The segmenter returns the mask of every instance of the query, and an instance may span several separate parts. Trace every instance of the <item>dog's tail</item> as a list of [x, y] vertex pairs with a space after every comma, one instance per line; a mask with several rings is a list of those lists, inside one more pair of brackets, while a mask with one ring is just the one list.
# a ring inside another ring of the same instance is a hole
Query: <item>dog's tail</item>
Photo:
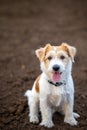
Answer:
[[25, 96], [28, 98], [31, 96], [31, 90], [27, 90], [24, 95]]

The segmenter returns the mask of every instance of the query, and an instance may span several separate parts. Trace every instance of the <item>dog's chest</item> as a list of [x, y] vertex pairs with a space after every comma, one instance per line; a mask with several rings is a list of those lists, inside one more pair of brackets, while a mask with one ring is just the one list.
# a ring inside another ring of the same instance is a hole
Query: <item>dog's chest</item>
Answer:
[[56, 107], [60, 105], [60, 104], [64, 99], [64, 97], [66, 94], [61, 86], [61, 88], [56, 87], [52, 87], [51, 90], [51, 92], [48, 96], [48, 104], [49, 102], [52, 106], [56, 106]]
[[48, 96], [48, 103], [49, 103], [53, 106], [57, 107], [61, 105], [60, 104], [64, 102], [68, 102], [68, 101], [70, 97], [70, 95], [69, 90], [68, 92], [65, 88], [64, 90], [64, 86], [62, 87], [63, 86], [59, 87], [52, 87], [51, 90], [50, 94]]

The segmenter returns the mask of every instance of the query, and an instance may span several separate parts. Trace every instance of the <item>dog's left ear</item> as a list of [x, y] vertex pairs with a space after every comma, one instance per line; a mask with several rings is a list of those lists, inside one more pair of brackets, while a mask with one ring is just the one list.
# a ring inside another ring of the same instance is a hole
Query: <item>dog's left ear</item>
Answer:
[[68, 55], [71, 57], [72, 61], [73, 62], [74, 62], [74, 58], [76, 54], [76, 48], [67, 44], [68, 43], [62, 43], [62, 47], [63, 47], [66, 52], [67, 50]]

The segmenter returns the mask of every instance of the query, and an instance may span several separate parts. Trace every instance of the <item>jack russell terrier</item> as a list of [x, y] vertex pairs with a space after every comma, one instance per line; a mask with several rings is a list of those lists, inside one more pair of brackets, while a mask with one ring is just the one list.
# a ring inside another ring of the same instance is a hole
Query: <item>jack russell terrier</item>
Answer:
[[53, 46], [49, 44], [45, 44], [47, 45], [43, 48], [37, 49], [36, 51], [36, 55], [38, 58], [40, 62], [40, 66], [42, 71], [42, 75], [38, 76], [34, 83], [32, 90], [27, 90], [25, 94], [25, 96], [27, 96], [30, 113], [29, 115], [30, 119], [30, 122], [35, 123], [39, 123], [39, 118], [38, 116], [39, 110], [40, 108], [42, 119], [42, 120], [40, 124], [41, 125], [49, 128], [54, 126], [54, 124], [52, 120], [52, 116], [55, 111], [61, 111], [64, 116], [64, 122], [68, 123], [73, 126], [78, 124], [75, 118], [81, 117], [77, 114], [78, 113], [73, 112], [74, 102], [74, 85], [71, 73], [72, 69], [72, 64], [74, 61], [74, 57], [76, 53], [76, 48], [65, 43], [63, 43], [59, 46]]

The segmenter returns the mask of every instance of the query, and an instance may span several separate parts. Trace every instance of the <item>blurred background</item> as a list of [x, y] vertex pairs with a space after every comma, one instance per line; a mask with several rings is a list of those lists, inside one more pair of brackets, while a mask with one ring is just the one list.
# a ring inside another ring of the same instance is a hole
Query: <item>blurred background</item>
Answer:
[[[0, 128], [4, 130], [17, 129], [27, 129], [32, 130], [30, 129], [42, 130], [38, 125], [36, 126], [29, 123], [28, 118], [28, 109], [27, 102], [24, 96], [24, 94], [27, 89], [31, 89], [33, 83], [36, 77], [41, 73], [38, 60], [35, 55], [35, 50], [40, 47], [43, 47], [46, 43], [50, 43], [53, 45], [59, 45], [63, 42], [67, 42], [67, 43], [76, 47], [77, 49], [77, 53], [74, 66], [73, 72], [73, 76], [75, 83], [75, 91], [76, 89], [75, 98], [75, 110], [82, 116], [79, 120], [78, 130], [83, 130], [87, 125], [87, 100], [86, 102], [87, 94], [87, 38], [87, 0], [13, 0], [0, 0], [0, 91], [0, 120]], [[67, 129], [72, 130], [73, 128], [63, 123], [63, 117], [57, 114], [54, 117], [55, 125], [54, 130], [60, 128], [65, 130]]]

